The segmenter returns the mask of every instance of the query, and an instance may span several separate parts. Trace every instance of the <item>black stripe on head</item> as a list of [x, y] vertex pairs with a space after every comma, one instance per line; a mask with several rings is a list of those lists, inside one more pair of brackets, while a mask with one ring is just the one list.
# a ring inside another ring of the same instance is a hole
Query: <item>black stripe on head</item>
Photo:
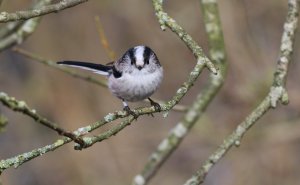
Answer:
[[135, 50], [135, 48], [130, 48], [128, 51], [129, 57], [132, 65], [135, 64], [136, 64]]
[[149, 60], [151, 55], [153, 52], [149, 47], [145, 46], [144, 52], [143, 55], [144, 60], [144, 64], [149, 64]]
[[154, 52], [153, 51], [154, 62], [159, 66], [161, 66], [160, 62], [159, 62], [158, 58]]

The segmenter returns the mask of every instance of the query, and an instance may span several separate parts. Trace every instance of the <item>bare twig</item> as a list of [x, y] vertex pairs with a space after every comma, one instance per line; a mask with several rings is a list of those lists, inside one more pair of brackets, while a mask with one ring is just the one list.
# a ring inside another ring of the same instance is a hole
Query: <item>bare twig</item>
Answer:
[[[272, 85], [268, 94], [260, 104], [247, 116], [243, 122], [239, 124], [234, 132], [225, 139], [223, 143], [219, 147], [204, 163], [202, 167], [198, 170], [196, 174], [186, 181], [185, 185], [197, 185], [203, 183], [204, 180], [207, 174], [210, 170], [234, 145], [239, 146], [241, 140], [244, 135], [265, 113], [272, 108], [276, 108], [277, 102], [279, 101], [284, 104], [288, 104], [288, 96], [285, 87], [286, 77], [288, 70], [288, 66], [291, 61], [291, 56], [293, 51], [293, 47], [295, 38], [295, 34], [298, 22], [299, 4], [299, 0], [288, 0], [288, 14], [284, 26], [280, 49], [279, 58], [274, 76], [274, 80]], [[210, 2], [208, 1], [202, 1], [205, 2]]]
[[202, 49], [193, 39], [181, 26], [177, 24], [175, 20], [168, 15], [163, 9], [163, 0], [152, 0], [155, 11], [155, 13], [161, 26], [161, 29], [164, 30], [168, 27], [175, 33], [176, 33], [178, 37], [182, 40], [191, 51], [199, 62], [204, 64], [212, 73], [217, 74], [218, 70], [205, 54]]
[[[153, 177], [160, 167], [169, 157], [177, 148], [181, 142], [189, 132], [194, 125], [201, 116], [209, 104], [213, 99], [222, 85], [225, 77], [227, 67], [225, 61], [225, 50], [223, 36], [217, 7], [216, 4], [214, 8], [204, 9], [205, 21], [206, 30], [209, 38], [210, 50], [210, 55], [214, 62], [221, 69], [218, 75], [211, 74], [207, 85], [200, 93], [190, 108], [179, 123], [173, 128], [166, 138], [162, 141], [154, 152], [150, 156], [143, 170], [140, 174], [136, 175], [133, 181], [133, 185], [147, 184], [152, 177]], [[213, 27], [216, 29], [209, 29], [209, 27]], [[170, 23], [172, 26], [175, 22]]]
[[30, 117], [36, 121], [36, 122], [41, 124], [55, 131], [60, 135], [65, 136], [70, 138], [81, 145], [85, 144], [84, 143], [81, 138], [80, 138], [71, 132], [65, 130], [61, 128], [56, 124], [39, 115], [34, 109], [30, 109], [27, 104], [23, 101], [19, 101], [12, 97], [9, 97], [6, 93], [0, 92], [0, 102], [7, 107], [15, 111], [20, 112]]
[[102, 45], [106, 52], [109, 57], [109, 58], [111, 61], [115, 61], [116, 59], [116, 55], [112, 48], [110, 46], [107, 38], [105, 34], [104, 29], [101, 23], [100, 18], [101, 17], [97, 16], [95, 17], [95, 21], [98, 33], [99, 33], [99, 38]]
[[[187, 79], [176, 92], [172, 99], [165, 103], [160, 105], [162, 111], [170, 111], [185, 95], [188, 91], [193, 85], [206, 65], [208, 61], [207, 57], [202, 58], [202, 54], [197, 54], [199, 49], [196, 45], [194, 49], [193, 44], [189, 44], [190, 48], [196, 52], [197, 58], [197, 62]], [[65, 138], [63, 140], [59, 140], [59, 145], [55, 144], [49, 145], [42, 148], [38, 150], [34, 150], [9, 159], [3, 160], [0, 161], [0, 171], [3, 171], [8, 168], [12, 166], [18, 166], [26, 162], [47, 152], [52, 151], [65, 144], [71, 141], [69, 140], [71, 139]], [[72, 133], [76, 134], [78, 132], [86, 133], [114, 120], [123, 117], [128, 117], [127, 112], [123, 111], [116, 111], [118, 112], [108, 114], [100, 121], [86, 127], [78, 129], [78, 131]], [[112, 129], [107, 131], [108, 136], [111, 136], [117, 133], [126, 126], [133, 121], [132, 116], [130, 116], [119, 126], [120, 128], [115, 127]], [[153, 106], [152, 107], [148, 107], [136, 109], [133, 110], [137, 116], [153, 113], [157, 112]], [[100, 136], [89, 138], [91, 137], [85, 137], [83, 138], [86, 147], [91, 146], [96, 142], [102, 141], [103, 134], [99, 135]], [[210, 69], [215, 72], [218, 71], [210, 64]], [[80, 149], [83, 147], [78, 147], [75, 149]], [[20, 162], [19, 158], [23, 158]], [[189, 42], [187, 39], [185, 42]], [[191, 42], [194, 43], [194, 41]]]
[[4, 38], [11, 34], [20, 28], [20, 26], [25, 22], [21, 22], [22, 21], [18, 22], [14, 22], [8, 23], [4, 25], [0, 28], [0, 39]]
[[3, 23], [11, 21], [25, 20], [36, 17], [44, 15], [51, 13], [56, 13], [67, 8], [69, 8], [88, 1], [89, 0], [61, 0], [61, 1], [55, 4], [47, 5], [31, 10], [24, 11], [20, 11], [13, 13], [1, 12], [0, 15], [0, 23]]
[[[40, 21], [41, 17], [37, 17], [30, 20], [24, 21], [24, 23], [18, 24], [20, 23], [13, 24], [9, 24], [5, 27], [3, 28], [2, 32], [3, 38], [1, 38], [0, 43], [0, 52], [4, 50], [17, 44], [20, 44], [33, 33], [36, 29]], [[42, 6], [46, 6], [52, 2], [52, 0], [42, 0], [37, 3], [33, 5], [33, 8], [38, 8]], [[12, 25], [12, 28], [8, 27]], [[0, 16], [1, 18], [1, 13]]]
[[[214, 66], [204, 54], [201, 49], [191, 38], [179, 25], [175, 24], [176, 27], [173, 31], [178, 34], [195, 55], [197, 59], [197, 62], [187, 79], [176, 92], [172, 99], [165, 103], [160, 105], [162, 111], [170, 111], [186, 94], [193, 85], [198, 78], [203, 69], [207, 66], [213, 73], [217, 74], [217, 70]], [[91, 146], [95, 143], [101, 141], [106, 138], [118, 133], [122, 129], [133, 121], [133, 117], [131, 116], [128, 117], [127, 112], [123, 111], [116, 111], [118, 112], [108, 114], [100, 121], [86, 127], [80, 128], [77, 131], [73, 132], [76, 136], [79, 133], [86, 133], [114, 120], [123, 117], [127, 117], [121, 124], [96, 137], [84, 137], [83, 139], [85, 143], [84, 147], [80, 146], [75, 149], [81, 149], [85, 147]], [[52, 151], [65, 144], [72, 140], [68, 138], [64, 138], [61, 140], [59, 140], [53, 144], [49, 145], [36, 150], [19, 155], [15, 157], [0, 161], [0, 170], [1, 172], [8, 168], [12, 166], [17, 166], [21, 165], [30, 160], [43, 154], [47, 152]], [[158, 112], [153, 106], [151, 107], [146, 107], [133, 110], [137, 116]], [[172, 21], [173, 21], [170, 17], [166, 17]], [[169, 22], [165, 22], [167, 26]], [[163, 15], [158, 15], [159, 16], [165, 16]], [[159, 6], [156, 7], [159, 8]]]

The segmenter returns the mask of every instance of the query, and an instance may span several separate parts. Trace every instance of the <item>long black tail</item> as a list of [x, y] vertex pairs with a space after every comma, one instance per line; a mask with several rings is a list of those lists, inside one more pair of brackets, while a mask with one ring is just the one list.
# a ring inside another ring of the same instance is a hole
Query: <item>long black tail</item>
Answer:
[[92, 71], [99, 74], [104, 75], [108, 75], [112, 73], [112, 66], [108, 66], [100, 64], [91, 63], [87, 62], [75, 61], [60, 61], [56, 63], [60, 65], [66, 65], [74, 67], [76, 67]]

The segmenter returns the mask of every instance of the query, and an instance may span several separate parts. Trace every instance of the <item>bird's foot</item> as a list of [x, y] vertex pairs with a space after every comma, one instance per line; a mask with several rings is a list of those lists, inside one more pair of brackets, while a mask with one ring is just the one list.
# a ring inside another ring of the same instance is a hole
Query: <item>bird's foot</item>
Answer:
[[155, 111], [160, 112], [161, 112], [161, 108], [160, 104], [154, 101], [150, 98], [147, 99], [150, 101], [151, 106], [154, 106], [155, 110]]
[[124, 106], [123, 110], [127, 112], [128, 115], [132, 115], [133, 116], [136, 121], [138, 117], [139, 116], [128, 107], [130, 106]]

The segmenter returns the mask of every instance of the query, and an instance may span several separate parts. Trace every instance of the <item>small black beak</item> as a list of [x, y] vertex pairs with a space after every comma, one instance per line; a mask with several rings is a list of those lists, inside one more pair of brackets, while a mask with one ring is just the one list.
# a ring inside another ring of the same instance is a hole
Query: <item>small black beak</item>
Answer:
[[137, 67], [140, 71], [143, 67], [141, 66], [137, 66]]

